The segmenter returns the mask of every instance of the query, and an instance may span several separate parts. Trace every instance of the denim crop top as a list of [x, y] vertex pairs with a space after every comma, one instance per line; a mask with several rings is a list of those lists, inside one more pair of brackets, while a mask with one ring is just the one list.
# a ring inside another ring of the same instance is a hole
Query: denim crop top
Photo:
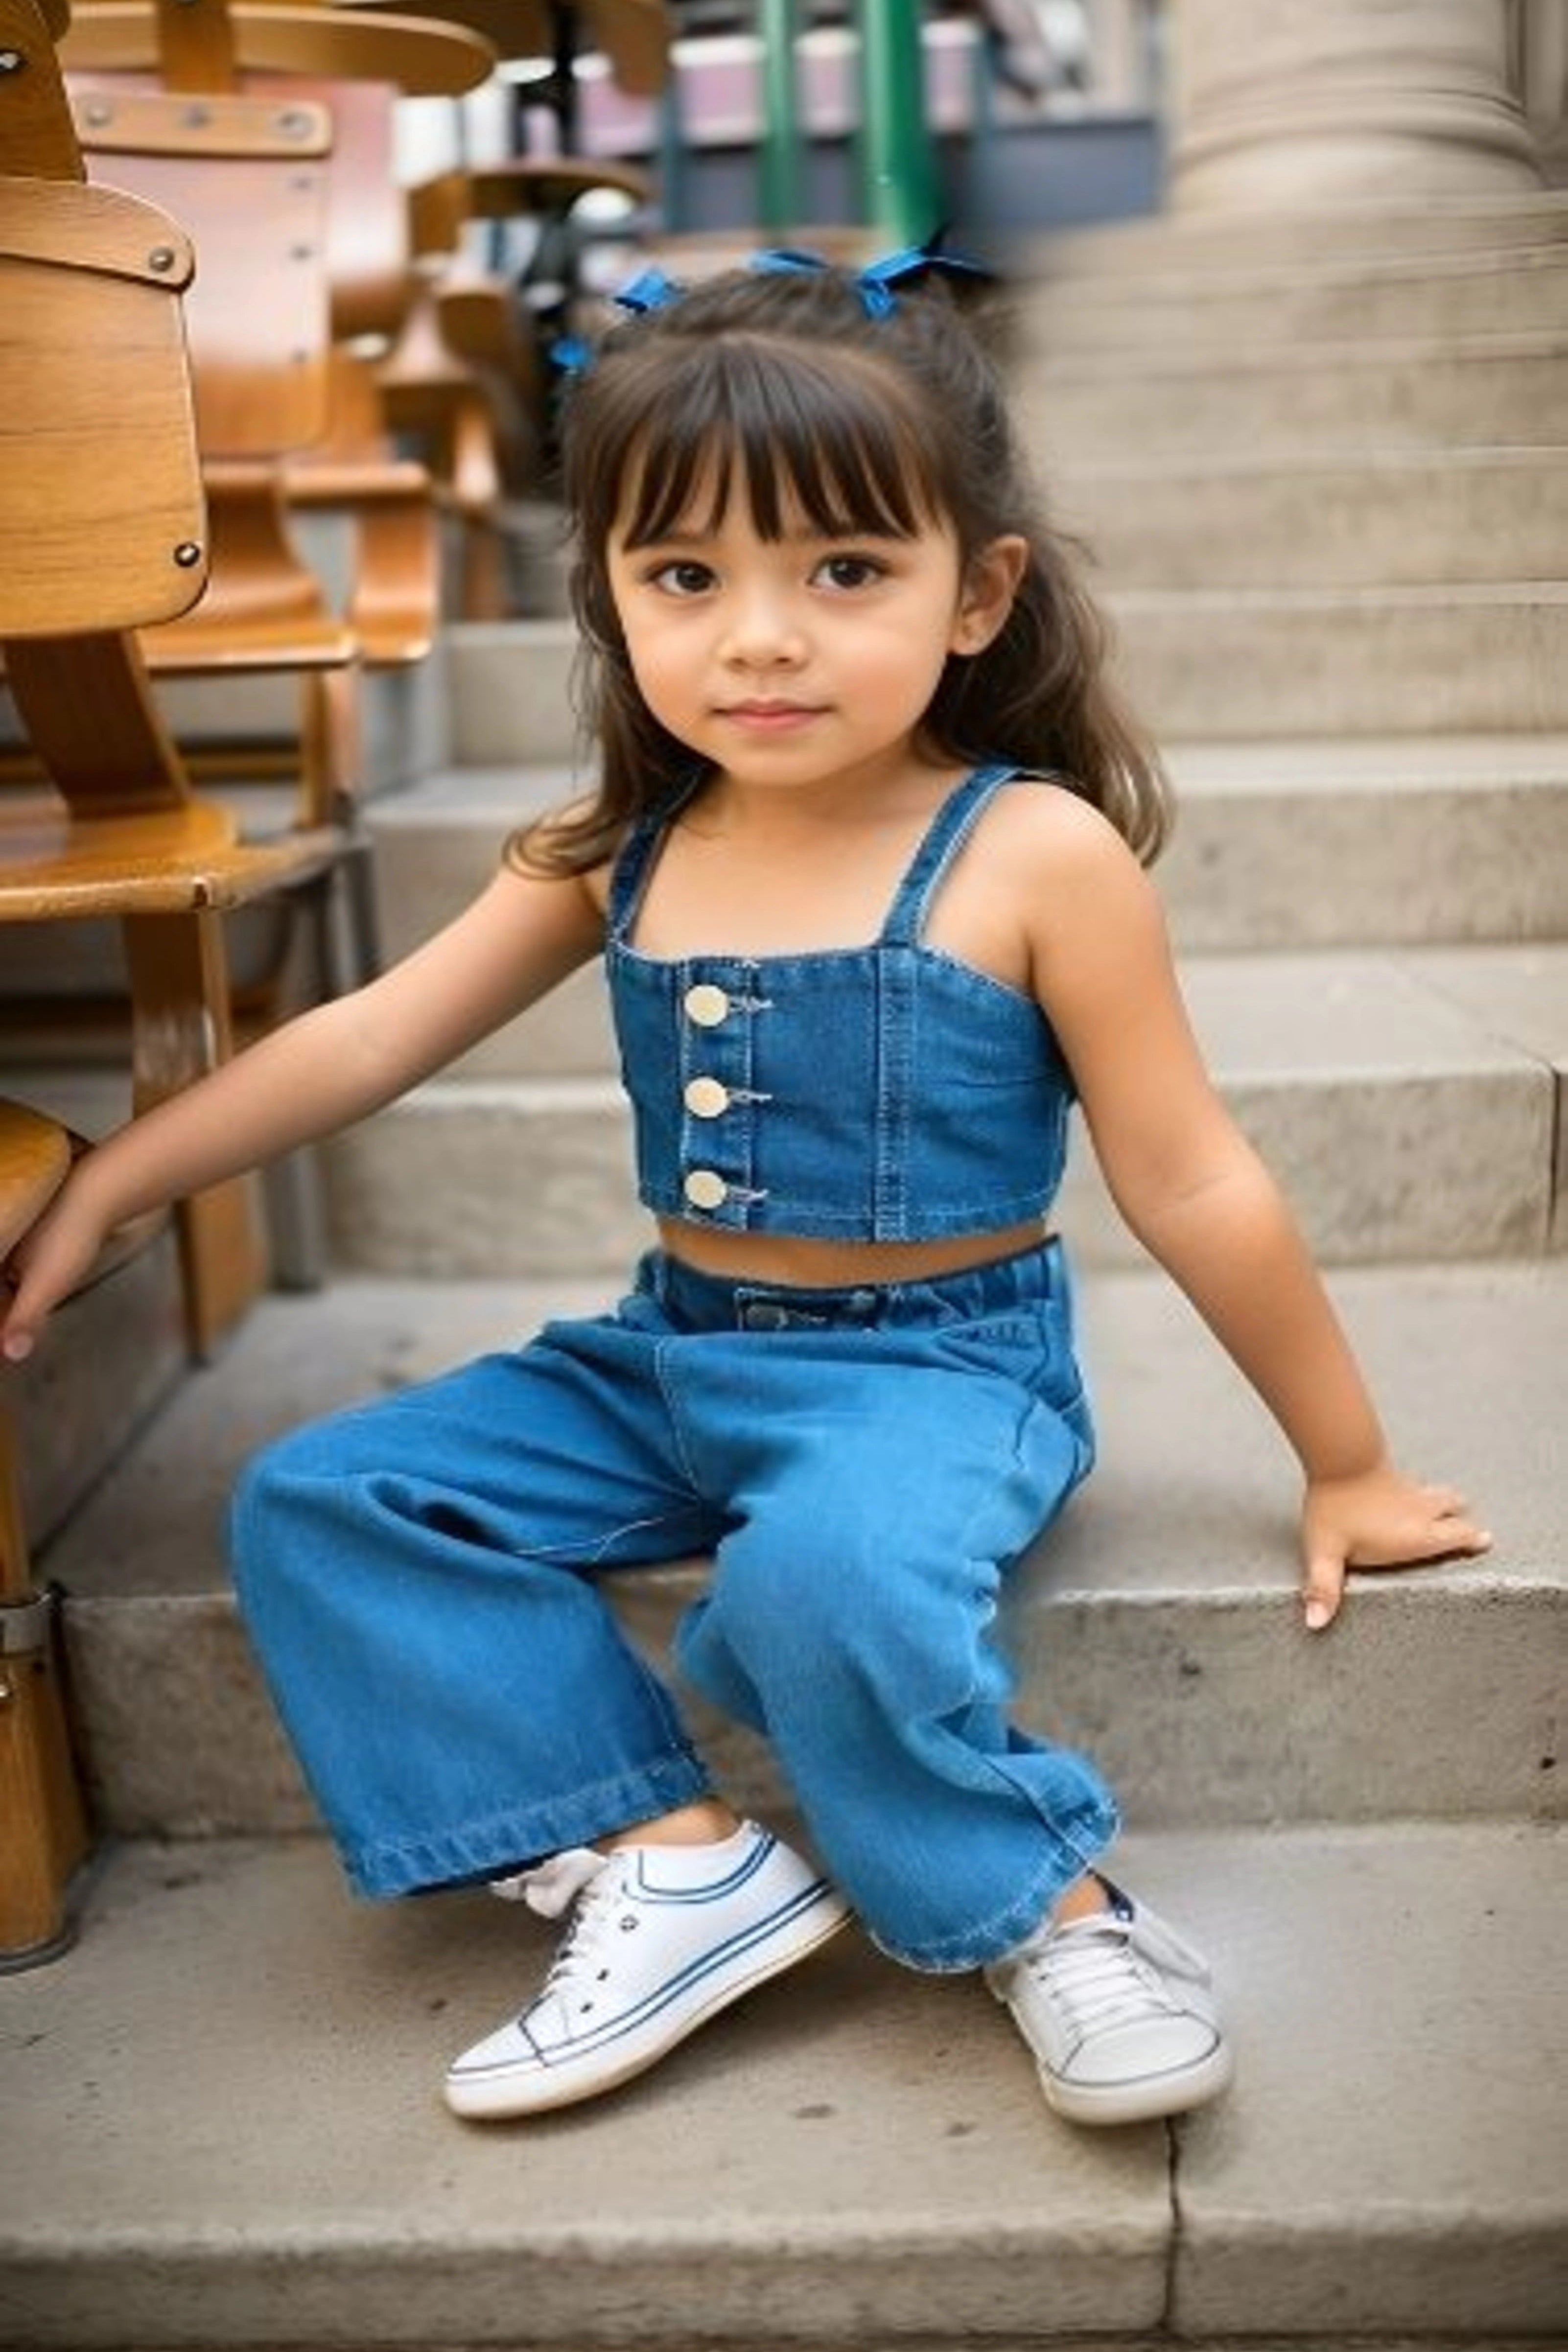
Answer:
[[618, 856], [612, 880], [605, 961], [623, 1077], [634, 1113], [638, 1197], [654, 1213], [727, 1228], [859, 1242], [913, 1240], [993, 1230], [1044, 1214], [1061, 1180], [1073, 1082], [1049, 1024], [1034, 999], [921, 940], [928, 910], [954, 857], [996, 790], [1021, 772], [994, 764], [975, 770], [941, 806], [902, 879], [879, 939], [863, 947], [752, 958], [717, 955], [667, 960], [640, 952], [628, 939], [670, 811], [637, 827]]

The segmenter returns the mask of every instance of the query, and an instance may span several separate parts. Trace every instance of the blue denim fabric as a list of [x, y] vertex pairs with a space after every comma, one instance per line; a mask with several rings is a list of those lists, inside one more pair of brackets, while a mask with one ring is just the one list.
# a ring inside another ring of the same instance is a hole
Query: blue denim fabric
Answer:
[[861, 948], [759, 958], [651, 958], [630, 944], [637, 910], [668, 818], [637, 829], [616, 864], [605, 956], [625, 1083], [634, 1110], [638, 1195], [656, 1213], [731, 1228], [871, 1242], [997, 1230], [1044, 1216], [1060, 1181], [1074, 1086], [1053, 1032], [1035, 999], [922, 942], [928, 911], [952, 862], [995, 792], [1020, 774], [1009, 766], [976, 769], [940, 808], [897, 892], [879, 938]]
[[306, 1429], [261, 1454], [241, 1482], [233, 1524], [241, 1607], [311, 1785], [360, 1891], [386, 1895], [497, 1873], [699, 1798], [710, 1785], [668, 1691], [618, 1630], [602, 1589], [617, 1570], [711, 1549], [714, 1572], [678, 1630], [677, 1664], [697, 1690], [770, 1738], [821, 1859], [885, 1950], [916, 1968], [970, 1969], [1015, 1945], [1115, 1833], [1113, 1804], [1089, 1765], [1008, 1722], [1012, 1676], [997, 1640], [996, 1610], [1007, 1570], [1089, 1467], [1093, 1443], [1072, 1342], [1066, 1265], [1057, 1244], [931, 1282], [810, 1291], [721, 1281], [655, 1254], [614, 1313], [548, 1325], [532, 1343]]

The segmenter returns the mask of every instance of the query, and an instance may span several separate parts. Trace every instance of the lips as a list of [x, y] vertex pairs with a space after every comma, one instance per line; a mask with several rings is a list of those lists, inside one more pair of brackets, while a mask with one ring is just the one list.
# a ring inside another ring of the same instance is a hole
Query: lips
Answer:
[[784, 732], [808, 723], [821, 715], [820, 708], [777, 701], [753, 701], [722, 707], [720, 715], [730, 722], [751, 730], [764, 732]]

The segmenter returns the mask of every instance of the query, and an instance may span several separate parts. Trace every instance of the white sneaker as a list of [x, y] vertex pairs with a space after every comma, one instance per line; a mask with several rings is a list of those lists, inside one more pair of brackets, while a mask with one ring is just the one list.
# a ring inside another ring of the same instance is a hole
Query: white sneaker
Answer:
[[1215, 2017], [1208, 1967], [1155, 1913], [1105, 1882], [1109, 1909], [1061, 1926], [1047, 1925], [984, 1971], [989, 1989], [1007, 2006], [1037, 2060], [1047, 2102], [1076, 2123], [1116, 2125], [1182, 2113], [1215, 2096], [1232, 2079], [1232, 2056]]
[[450, 2108], [467, 2117], [497, 2118], [541, 2112], [597, 2095], [647, 2069], [711, 2016], [763, 1980], [795, 1964], [848, 1922], [850, 1909], [827, 1881], [768, 1832], [749, 1822], [726, 1841], [704, 1846], [628, 1846], [607, 1853], [573, 1848], [495, 1889], [550, 1917], [576, 1909], [542, 1988], [519, 2018], [462, 2053], [447, 2072], [444, 2095]]

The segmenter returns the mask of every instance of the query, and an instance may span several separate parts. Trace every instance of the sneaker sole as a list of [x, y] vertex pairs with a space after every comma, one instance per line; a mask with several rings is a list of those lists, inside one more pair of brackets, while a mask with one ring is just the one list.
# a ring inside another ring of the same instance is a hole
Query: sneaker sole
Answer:
[[1205, 2059], [1169, 2074], [1124, 2084], [1094, 2086], [1066, 2083], [1038, 2069], [1047, 2105], [1069, 2121], [1090, 2126], [1114, 2126], [1155, 2120], [1188, 2112], [1216, 2097], [1228, 2087], [1234, 2077], [1234, 2060], [1229, 2045], [1222, 2041]]
[[501, 2070], [473, 2079], [447, 2077], [443, 2096], [451, 2111], [467, 2120], [502, 2120], [552, 2111], [595, 2097], [616, 2088], [651, 2068], [712, 2018], [764, 1982], [803, 1960], [850, 1924], [853, 1915], [847, 1906], [837, 1905], [825, 1920], [818, 1910], [805, 1915], [786, 1936], [751, 1955], [745, 1971], [718, 1978], [700, 2005], [689, 2010], [653, 2043], [643, 2042], [619, 2063], [582, 2072], [568, 2064], [550, 2069]]

